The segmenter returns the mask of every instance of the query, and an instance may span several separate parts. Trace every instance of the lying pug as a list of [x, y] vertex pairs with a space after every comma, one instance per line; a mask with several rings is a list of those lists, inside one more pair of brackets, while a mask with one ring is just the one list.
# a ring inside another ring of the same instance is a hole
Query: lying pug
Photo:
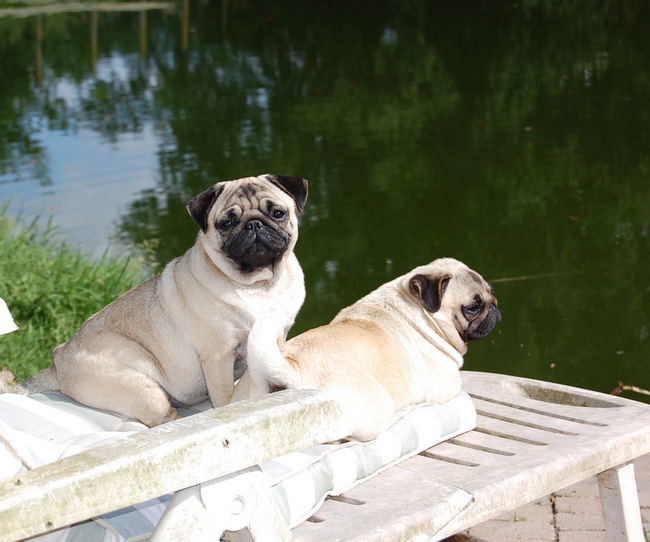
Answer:
[[500, 321], [501, 317], [492, 288], [479, 274], [457, 260], [444, 258], [420, 267], [382, 286], [338, 314], [330, 324], [305, 332], [282, 345], [284, 338], [280, 330], [275, 331], [272, 326], [255, 324], [249, 336], [248, 351], [248, 371], [237, 384], [233, 401], [279, 389], [305, 387], [332, 391], [341, 402], [345, 416], [353, 428], [351, 438], [362, 441], [374, 439], [389, 426], [396, 411], [408, 406], [423, 403], [443, 403], [455, 397], [461, 389], [460, 370], [468, 342], [486, 337]]
[[88, 406], [115, 411], [153, 426], [177, 418], [176, 406], [191, 406], [209, 398], [214, 407], [227, 404], [231, 398], [235, 381], [245, 369], [247, 337], [252, 324], [261, 319], [274, 322], [273, 333], [287, 334], [305, 297], [303, 272], [293, 251], [298, 235], [298, 213], [302, 213], [307, 199], [307, 181], [301, 178], [270, 175], [260, 175], [216, 184], [192, 199], [186, 207], [200, 229], [196, 242], [184, 255], [170, 262], [160, 275], [132, 289], [88, 319], [70, 341], [55, 348], [53, 355], [54, 364], [16, 386], [7, 386], [7, 374], [2, 375], [5, 390], [28, 393], [57, 390]]

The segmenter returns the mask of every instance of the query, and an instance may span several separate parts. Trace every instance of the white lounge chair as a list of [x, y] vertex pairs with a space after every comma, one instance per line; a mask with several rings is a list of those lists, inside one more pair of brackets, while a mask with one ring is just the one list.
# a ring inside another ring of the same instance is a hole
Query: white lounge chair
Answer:
[[[462, 394], [454, 405], [418, 408], [396, 423], [377, 444], [322, 447], [316, 445], [343, 437], [347, 431], [336, 401], [321, 392], [292, 390], [204, 412], [150, 430], [100, 411], [85, 435], [63, 438], [74, 441], [74, 452], [88, 444], [94, 448], [27, 470], [23, 463], [38, 462], [28, 447], [11, 444], [17, 428], [10, 426], [4, 440], [15, 449], [4, 450], [19, 459], [21, 473], [0, 483], [0, 542], [15, 541], [56, 529], [60, 541], [77, 529], [103, 529], [101, 540], [214, 541], [222, 535], [233, 541], [303, 541], [440, 540], [591, 476], [598, 476], [608, 540], [644, 541], [632, 460], [650, 451], [650, 405], [576, 388], [497, 374], [463, 372], [464, 388], [473, 400]], [[40, 401], [42, 409], [60, 408], [59, 421], [83, 408], [51, 395], [34, 398], [4, 395], [13, 407], [0, 404], [0, 415], [9, 408], [24, 409], [23, 401]], [[146, 516], [153, 534], [133, 534], [133, 516]], [[60, 430], [52, 440], [58, 454], [63, 448]], [[119, 437], [106, 429], [129, 429]], [[325, 494], [336, 494], [342, 488], [344, 494], [321, 501]], [[98, 445], [98, 440], [111, 437], [111, 442]], [[476, 405], [477, 419], [468, 404]], [[428, 443], [449, 439], [432, 447]], [[303, 521], [306, 510], [312, 517]]]

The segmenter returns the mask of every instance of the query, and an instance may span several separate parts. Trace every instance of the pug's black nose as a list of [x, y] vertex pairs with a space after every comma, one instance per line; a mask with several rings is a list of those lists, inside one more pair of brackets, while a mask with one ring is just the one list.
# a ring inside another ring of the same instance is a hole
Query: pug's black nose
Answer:
[[490, 307], [489, 312], [494, 320], [495, 320], [495, 325], [501, 322], [502, 317], [501, 313], [497, 307], [493, 305], [491, 306]]
[[263, 225], [261, 221], [257, 220], [251, 220], [246, 226], [246, 230], [251, 230], [255, 232], [259, 231], [262, 227]]

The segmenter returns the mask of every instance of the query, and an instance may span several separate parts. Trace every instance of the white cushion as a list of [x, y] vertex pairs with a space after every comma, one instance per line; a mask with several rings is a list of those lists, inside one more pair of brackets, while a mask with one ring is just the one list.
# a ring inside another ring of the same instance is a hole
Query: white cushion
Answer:
[[[475, 428], [476, 413], [472, 400], [464, 391], [455, 398], [442, 405], [419, 406], [402, 413], [386, 432], [370, 443], [349, 442], [337, 445], [318, 445], [265, 462], [259, 466], [267, 476], [288, 523], [293, 527], [314, 513], [328, 495], [338, 495], [395, 464], [438, 443]], [[96, 410], [77, 403], [59, 393], [50, 393], [27, 396], [8, 394], [0, 395], [0, 479], [5, 479], [33, 468], [145, 429], [144, 425], [111, 412]], [[170, 496], [163, 496], [142, 504], [117, 511], [71, 527], [33, 539], [45, 542], [82, 540], [86, 542], [133, 542], [147, 539], [163, 512]]]
[[420, 406], [402, 414], [382, 435], [367, 444], [354, 441], [339, 445], [318, 445], [262, 463], [259, 467], [267, 474], [288, 523], [292, 527], [311, 516], [327, 496], [339, 495], [396, 464], [437, 444], [472, 429], [476, 426], [476, 413], [474, 405], [468, 394], [461, 392], [457, 397], [444, 404]]

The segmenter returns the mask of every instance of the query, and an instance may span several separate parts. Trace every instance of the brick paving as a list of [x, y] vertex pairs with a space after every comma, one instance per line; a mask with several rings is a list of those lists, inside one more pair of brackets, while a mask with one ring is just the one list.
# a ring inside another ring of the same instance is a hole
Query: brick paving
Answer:
[[[447, 539], [448, 542], [605, 542], [606, 540], [596, 477], [592, 477], [546, 497], [478, 525], [467, 532]], [[650, 541], [650, 453], [634, 461], [638, 492], [644, 531], [646, 541]]]

